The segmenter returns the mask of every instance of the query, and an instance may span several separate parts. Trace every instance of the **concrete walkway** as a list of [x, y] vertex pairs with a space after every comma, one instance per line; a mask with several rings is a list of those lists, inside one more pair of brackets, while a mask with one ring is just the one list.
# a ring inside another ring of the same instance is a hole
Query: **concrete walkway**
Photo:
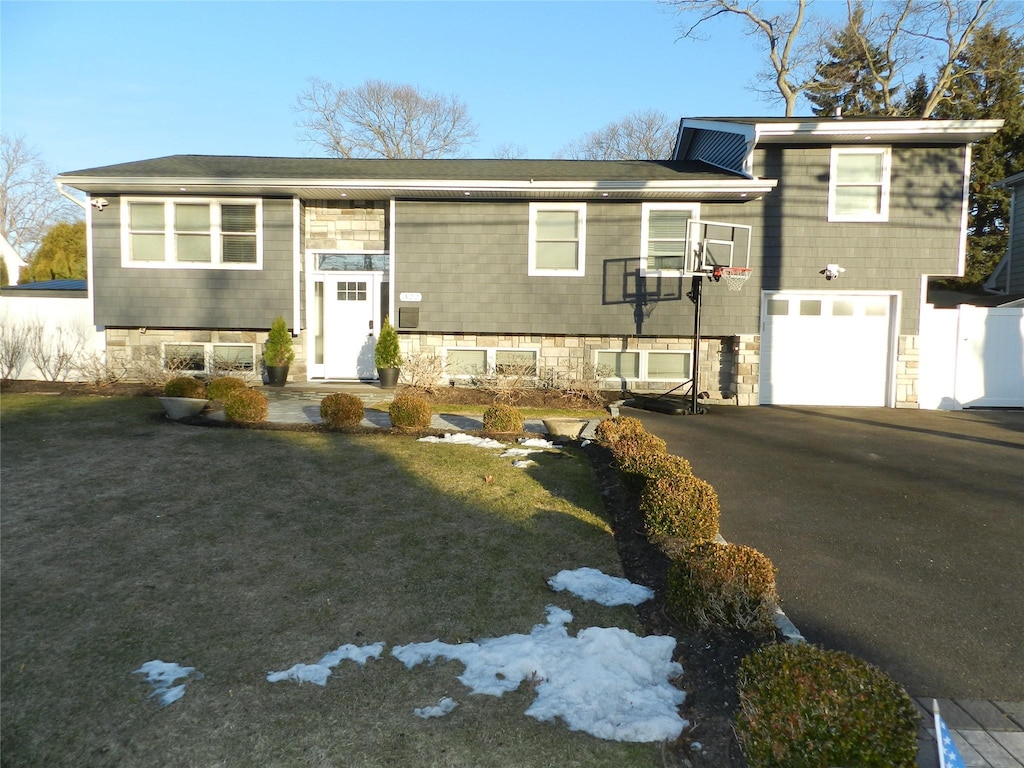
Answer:
[[[968, 768], [1024, 768], [1024, 703], [962, 699], [939, 699], [940, 711]], [[383, 390], [374, 384], [354, 383], [312, 382], [290, 384], [283, 388], [262, 387], [261, 391], [267, 396], [269, 408], [268, 420], [273, 422], [303, 424], [320, 422], [319, 401], [328, 393], [342, 391], [355, 394], [368, 406], [392, 400], [395, 391]], [[931, 700], [917, 697], [913, 699], [922, 719], [919, 740], [918, 768], [939, 768]], [[434, 414], [431, 425], [435, 429], [456, 431], [476, 431], [482, 429], [481, 418], [472, 416]], [[390, 427], [390, 419], [385, 411], [368, 410], [362, 424], [366, 426]], [[523, 427], [528, 432], [546, 433], [543, 422], [529, 419]], [[591, 434], [597, 422], [592, 421], [583, 436]]]

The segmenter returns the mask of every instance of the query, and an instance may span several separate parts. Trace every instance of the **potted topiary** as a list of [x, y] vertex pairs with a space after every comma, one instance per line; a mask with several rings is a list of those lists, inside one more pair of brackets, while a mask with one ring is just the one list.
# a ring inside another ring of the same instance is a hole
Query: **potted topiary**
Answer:
[[166, 382], [164, 388], [164, 396], [158, 397], [169, 419], [176, 420], [199, 415], [208, 405], [207, 388], [203, 382], [191, 377], [182, 376], [173, 378]]
[[283, 316], [279, 316], [274, 319], [264, 348], [263, 357], [267, 372], [269, 386], [284, 387], [287, 380], [289, 367], [295, 356], [292, 346], [292, 338]]
[[375, 350], [375, 365], [377, 369], [381, 388], [394, 388], [397, 384], [400, 372], [399, 368], [402, 363], [397, 332], [390, 322], [388, 317], [385, 317], [380, 333], [376, 341]]

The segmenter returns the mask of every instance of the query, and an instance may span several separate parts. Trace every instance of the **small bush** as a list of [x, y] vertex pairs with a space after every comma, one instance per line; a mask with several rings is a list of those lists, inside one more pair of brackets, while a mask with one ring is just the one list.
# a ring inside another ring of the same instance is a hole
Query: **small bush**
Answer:
[[411, 428], [426, 428], [430, 426], [432, 413], [430, 403], [424, 398], [413, 395], [404, 394], [396, 397], [389, 407], [389, 415], [393, 426]]
[[756, 550], [745, 546], [704, 541], [680, 551], [670, 567], [668, 575], [667, 608], [670, 614], [680, 622], [705, 628], [711, 626], [730, 627], [762, 634], [774, 632], [774, 614], [779, 601], [775, 586], [775, 568], [768, 558]]
[[207, 389], [204, 383], [192, 377], [175, 377], [166, 382], [164, 386], [164, 395], [168, 397], [178, 397], [202, 399], [207, 399]]
[[333, 427], [356, 426], [361, 422], [364, 416], [364, 406], [362, 401], [356, 396], [350, 393], [331, 393], [324, 397], [320, 405], [320, 416], [328, 426]]
[[668, 454], [665, 440], [646, 432], [621, 435], [611, 446], [611, 451], [618, 468], [623, 475], [624, 484], [632, 490], [637, 491], [642, 489], [655, 467], [660, 466]]
[[230, 393], [224, 401], [225, 416], [232, 422], [261, 422], [266, 420], [268, 413], [268, 400], [262, 393], [255, 390], [246, 388], [247, 389], [238, 389]]
[[521, 432], [523, 428], [524, 418], [519, 410], [509, 405], [502, 403], [495, 403], [485, 410], [482, 421], [484, 430], [495, 432]]
[[207, 386], [207, 395], [210, 400], [223, 401], [233, 392], [238, 390], [247, 388], [245, 382], [238, 378], [227, 376], [223, 376], [212, 379]]
[[605, 419], [598, 424], [595, 430], [595, 435], [598, 441], [610, 445], [618, 441], [622, 436], [639, 434], [645, 432], [642, 422], [638, 419], [631, 417], [616, 416], [610, 419]]
[[769, 646], [746, 657], [740, 665], [738, 685], [740, 704], [736, 717], [736, 733], [751, 768], [809, 768], [821, 766], [855, 766], [867, 768], [913, 768], [916, 764], [918, 719], [912, 702], [905, 690], [877, 668], [849, 654], [802, 644]]
[[715, 539], [719, 532], [720, 507], [716, 491], [709, 483], [690, 474], [670, 474], [648, 478], [641, 492], [639, 507], [644, 523], [645, 532], [650, 538], [663, 537], [683, 539], [693, 543]]

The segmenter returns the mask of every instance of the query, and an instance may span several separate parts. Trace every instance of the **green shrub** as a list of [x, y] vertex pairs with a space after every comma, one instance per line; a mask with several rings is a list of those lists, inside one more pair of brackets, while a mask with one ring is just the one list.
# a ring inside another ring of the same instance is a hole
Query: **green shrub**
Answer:
[[168, 397], [178, 397], [202, 399], [207, 399], [207, 387], [203, 382], [191, 377], [184, 376], [170, 379], [164, 386], [164, 395]]
[[247, 388], [246, 384], [240, 379], [229, 376], [223, 376], [212, 379], [207, 386], [207, 395], [209, 399], [219, 401], [225, 400], [231, 392], [241, 389]]
[[509, 405], [501, 403], [495, 403], [485, 410], [482, 421], [484, 430], [495, 432], [521, 432], [524, 424], [524, 417], [518, 409]]
[[664, 537], [683, 539], [693, 543], [715, 539], [719, 532], [720, 508], [716, 491], [709, 483], [686, 472], [686, 474], [668, 474], [647, 479], [640, 495], [639, 509], [644, 522], [645, 533], [651, 538]]
[[350, 393], [331, 393], [323, 398], [320, 405], [320, 416], [328, 426], [333, 427], [354, 426], [359, 424], [364, 416], [364, 406], [362, 401], [356, 396]]
[[646, 432], [640, 419], [632, 417], [617, 416], [601, 421], [595, 429], [595, 436], [598, 441], [610, 445], [618, 441], [622, 436], [642, 433]]
[[272, 322], [264, 348], [263, 358], [266, 365], [274, 367], [289, 366], [294, 361], [295, 355], [292, 345], [292, 336], [288, 329], [284, 316], [278, 316]]
[[399, 338], [397, 332], [390, 322], [389, 318], [385, 317], [378, 337], [375, 344], [375, 366], [380, 369], [389, 369], [401, 367], [403, 361], [400, 352]]
[[230, 393], [224, 401], [225, 414], [228, 420], [235, 422], [261, 422], [266, 420], [268, 413], [268, 400], [262, 393], [255, 390], [246, 388], [247, 389], [238, 389]]
[[705, 628], [709, 626], [725, 626], [762, 634], [773, 632], [775, 610], [779, 603], [775, 585], [775, 567], [765, 555], [749, 547], [705, 541], [680, 550], [675, 555], [668, 574], [667, 611], [680, 622]]
[[642, 489], [654, 468], [661, 465], [667, 453], [665, 440], [646, 432], [621, 434], [610, 447], [617, 466], [623, 476], [624, 485], [637, 492]]
[[397, 427], [418, 428], [426, 428], [430, 426], [432, 413], [430, 403], [424, 398], [413, 395], [404, 394], [396, 397], [389, 407], [389, 414], [392, 424]]
[[686, 459], [667, 453], [656, 453], [648, 459], [644, 471], [645, 480], [650, 480], [663, 477], [682, 481], [686, 478], [692, 476], [692, 469], [690, 464]]
[[817, 768], [821, 766], [855, 766], [866, 768], [913, 768], [916, 764], [918, 719], [912, 702], [905, 690], [877, 668], [849, 654], [802, 644], [769, 646], [746, 657], [740, 665], [738, 685], [740, 704], [736, 717], [736, 733], [751, 768]]

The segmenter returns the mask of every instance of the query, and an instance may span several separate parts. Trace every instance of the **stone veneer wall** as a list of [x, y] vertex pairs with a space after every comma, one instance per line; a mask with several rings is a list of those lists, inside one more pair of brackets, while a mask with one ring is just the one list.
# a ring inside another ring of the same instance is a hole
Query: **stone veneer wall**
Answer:
[[307, 201], [304, 206], [305, 216], [305, 248], [312, 250], [385, 250], [387, 241], [384, 202], [365, 203], [332, 200], [328, 201]]
[[920, 356], [919, 336], [913, 335], [901, 335], [898, 340], [896, 367], [896, 387], [895, 408], [919, 409], [918, 387]]
[[[643, 350], [692, 351], [692, 339], [669, 337], [640, 338], [615, 336], [533, 336], [478, 334], [426, 334], [400, 333], [400, 342], [403, 356], [432, 355], [441, 358], [446, 348], [490, 348], [509, 349], [526, 348], [538, 350], [540, 370], [577, 371], [594, 362], [597, 351], [616, 350], [626, 351]], [[700, 390], [709, 392], [709, 401], [730, 401], [742, 405], [757, 405], [759, 336], [702, 339], [699, 361]], [[637, 392], [665, 392], [680, 382], [659, 381], [630, 382], [627, 387]], [[609, 389], [618, 386], [610, 380]]]
[[[106, 328], [107, 360], [126, 360], [135, 375], [130, 378], [138, 378], [138, 371], [159, 370], [162, 363], [163, 345], [168, 343], [189, 344], [251, 344], [255, 346], [254, 353], [258, 375], [264, 343], [269, 333], [265, 331], [209, 330], [139, 329]], [[295, 360], [289, 368], [289, 381], [305, 381], [307, 377], [304, 348], [304, 336], [293, 338], [293, 348], [296, 354]]]

